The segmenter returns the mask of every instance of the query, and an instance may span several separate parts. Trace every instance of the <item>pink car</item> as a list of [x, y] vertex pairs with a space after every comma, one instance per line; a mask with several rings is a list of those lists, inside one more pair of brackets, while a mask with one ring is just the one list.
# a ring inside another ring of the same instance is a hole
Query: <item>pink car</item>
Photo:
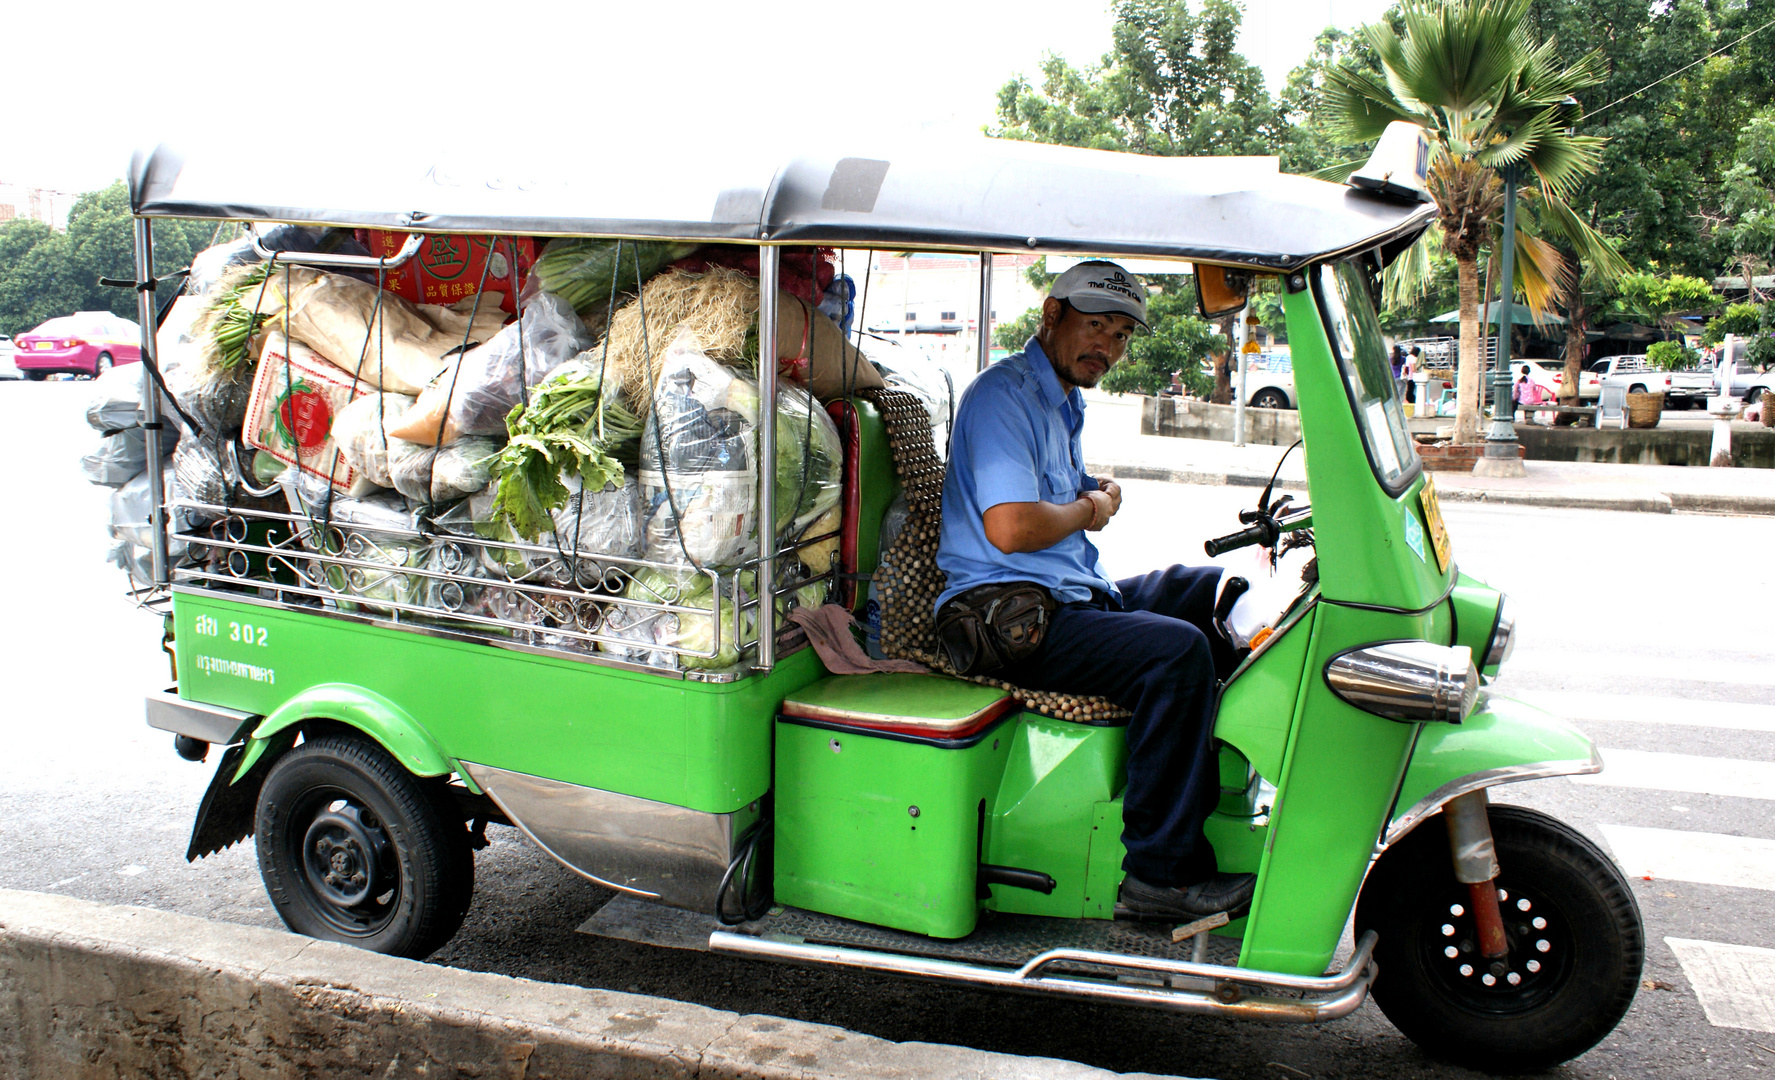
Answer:
[[118, 364], [140, 361], [140, 330], [137, 323], [106, 312], [79, 312], [72, 315], [50, 319], [28, 333], [17, 335], [14, 340], [16, 368], [28, 379], [39, 382], [53, 372], [96, 376]]

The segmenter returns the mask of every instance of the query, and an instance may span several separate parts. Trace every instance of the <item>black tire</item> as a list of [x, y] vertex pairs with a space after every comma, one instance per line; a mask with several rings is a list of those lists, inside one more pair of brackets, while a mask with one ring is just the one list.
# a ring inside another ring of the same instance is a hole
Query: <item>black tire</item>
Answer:
[[303, 743], [280, 758], [266, 776], [258, 800], [255, 837], [262, 878], [279, 915], [291, 930], [308, 936], [356, 945], [377, 952], [421, 960], [441, 946], [460, 928], [473, 892], [473, 862], [468, 833], [442, 782], [416, 779], [376, 744], [356, 735], [329, 735]]
[[1643, 385], [1636, 384], [1629, 388], [1628, 393], [1645, 393], [1647, 388]]
[[1475, 946], [1468, 888], [1454, 879], [1444, 821], [1434, 817], [1386, 852], [1373, 868], [1361, 893], [1354, 926], [1358, 935], [1372, 929], [1379, 934], [1374, 999], [1391, 1022], [1432, 1056], [1468, 1067], [1503, 1073], [1537, 1071], [1583, 1054], [1610, 1033], [1626, 1012], [1637, 991], [1644, 958], [1643, 924], [1629, 885], [1614, 863], [1582, 834], [1548, 815], [1527, 808], [1493, 805], [1489, 815], [1501, 871], [1497, 881], [1510, 940], [1509, 973], [1489, 987]]
[[111, 369], [113, 365], [113, 357], [107, 352], [102, 352], [95, 358], [94, 369], [92, 375], [95, 379]]
[[46, 380], [49, 373], [41, 370], [31, 370], [24, 372], [25, 376], [29, 381], [40, 382]]
[[1258, 392], [1251, 400], [1251, 406], [1256, 408], [1283, 409], [1289, 408], [1289, 401], [1283, 392], [1275, 388], [1267, 388]]
[[1750, 405], [1758, 403], [1768, 388], [1761, 386], [1756, 386], [1747, 391], [1744, 400], [1745, 405]]

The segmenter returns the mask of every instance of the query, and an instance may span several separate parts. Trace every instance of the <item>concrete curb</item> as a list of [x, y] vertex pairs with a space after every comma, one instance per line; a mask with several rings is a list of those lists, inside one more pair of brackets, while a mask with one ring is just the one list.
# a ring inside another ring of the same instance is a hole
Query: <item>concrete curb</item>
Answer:
[[722, 1011], [659, 998], [544, 983], [402, 960], [290, 934], [135, 907], [110, 906], [45, 894], [0, 889], [0, 1028], [15, 1033], [0, 1044], [0, 1076], [49, 1080], [97, 1075], [159, 1077], [299, 1077], [335, 1075], [525, 1077], [670, 1077], [747, 1080], [1018, 1078], [1029, 1080], [1110, 1080], [1118, 1075], [1071, 1062], [1000, 1054], [936, 1044], [895, 1043], [823, 1025]]
[[[1201, 486], [1232, 486], [1262, 488], [1270, 481], [1270, 473], [1222, 472], [1172, 468], [1135, 463], [1115, 462], [1099, 462], [1086, 464], [1086, 471], [1089, 475], [1119, 479], [1149, 480]], [[1305, 491], [1307, 486], [1304, 480], [1284, 478], [1277, 479], [1275, 486], [1277, 490]]]
[[[1443, 501], [1640, 512], [1668, 514], [1674, 511], [1775, 516], [1775, 496], [1716, 493], [1663, 492], [1646, 488], [1626, 488], [1620, 491], [1593, 490], [1553, 491], [1458, 487], [1451, 484], [1438, 486], [1438, 495]], [[1203, 486], [1236, 486], [1262, 488], [1269, 480], [1269, 474], [1209, 471], [1120, 462], [1087, 463], [1089, 474], [1120, 479], [1149, 480]], [[1305, 481], [1282, 478], [1276, 482], [1277, 490], [1306, 491]]]
[[1672, 499], [1663, 492], [1643, 491], [1617, 493], [1525, 491], [1517, 490], [1447, 487], [1437, 486], [1438, 498], [1450, 502], [1475, 502], [1538, 506], [1552, 508], [1571, 508], [1659, 513], [1672, 513]]

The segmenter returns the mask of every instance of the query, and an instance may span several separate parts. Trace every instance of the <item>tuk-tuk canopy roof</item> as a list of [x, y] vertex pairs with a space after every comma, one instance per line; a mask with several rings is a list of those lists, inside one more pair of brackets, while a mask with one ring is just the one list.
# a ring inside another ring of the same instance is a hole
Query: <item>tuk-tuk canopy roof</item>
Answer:
[[855, 151], [697, 153], [689, 140], [681, 153], [632, 152], [605, 145], [545, 153], [488, 142], [464, 151], [422, 154], [366, 144], [359, 153], [343, 145], [304, 142], [268, 157], [238, 146], [186, 152], [166, 145], [134, 155], [128, 180], [132, 207], [137, 216], [310, 223], [424, 232], [610, 236], [855, 247], [1157, 256], [1286, 272], [1322, 257], [1378, 247], [1384, 263], [1413, 240], [1434, 216], [1430, 205], [1392, 203], [1353, 188], [1279, 173], [1273, 158], [1162, 158], [984, 138]]

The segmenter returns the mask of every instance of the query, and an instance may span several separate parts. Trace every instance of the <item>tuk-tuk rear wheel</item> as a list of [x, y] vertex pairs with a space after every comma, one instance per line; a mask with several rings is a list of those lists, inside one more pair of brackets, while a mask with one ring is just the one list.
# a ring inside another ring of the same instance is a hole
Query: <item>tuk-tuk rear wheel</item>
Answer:
[[281, 918], [293, 931], [313, 937], [356, 945], [373, 951], [419, 959], [435, 951], [459, 929], [473, 891], [473, 863], [467, 830], [440, 783], [413, 777], [377, 744], [356, 735], [328, 735], [303, 743], [280, 758], [266, 776], [258, 801], [255, 836], [262, 879]]
[[1489, 814], [1501, 872], [1494, 884], [1499, 890], [1511, 952], [1495, 972], [1473, 946], [1469, 889], [1455, 880], [1446, 832], [1440, 820], [1428, 821], [1382, 855], [1364, 885], [1356, 913], [1355, 932], [1377, 931], [1375, 1001], [1393, 1024], [1433, 1057], [1501, 1073], [1539, 1070], [1583, 1054], [1614, 1029], [1637, 992], [1644, 954], [1643, 925], [1629, 886], [1612, 861], [1579, 832], [1551, 817], [1528, 808], [1492, 805]]

